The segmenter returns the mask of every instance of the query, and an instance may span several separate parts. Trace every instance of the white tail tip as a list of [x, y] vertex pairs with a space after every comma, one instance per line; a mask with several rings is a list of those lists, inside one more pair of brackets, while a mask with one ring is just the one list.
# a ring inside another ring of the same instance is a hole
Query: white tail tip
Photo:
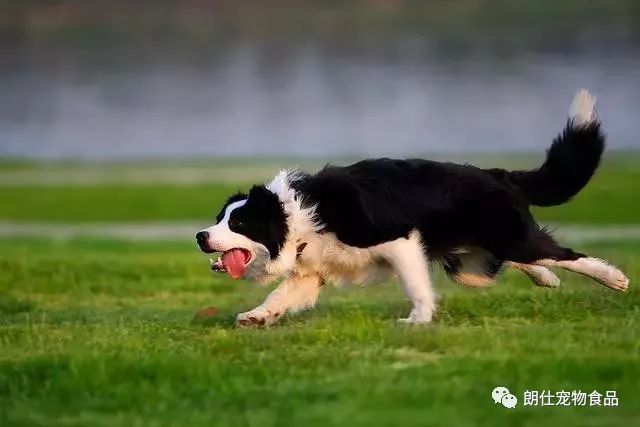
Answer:
[[595, 106], [596, 98], [589, 93], [586, 89], [581, 89], [576, 94], [573, 99], [570, 109], [570, 117], [571, 125], [575, 128], [581, 128], [587, 126], [596, 121], [597, 115], [596, 116]]

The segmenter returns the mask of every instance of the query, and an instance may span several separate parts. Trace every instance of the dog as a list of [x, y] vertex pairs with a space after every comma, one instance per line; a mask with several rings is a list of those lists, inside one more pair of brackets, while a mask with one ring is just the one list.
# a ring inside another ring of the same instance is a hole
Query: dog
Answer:
[[560, 280], [548, 267], [557, 267], [585, 275], [613, 290], [626, 291], [630, 281], [620, 270], [607, 262], [559, 245], [547, 230], [537, 224], [530, 212], [530, 206], [555, 206], [567, 202], [587, 184], [599, 165], [606, 140], [595, 112], [595, 98], [584, 89], [575, 95], [565, 128], [554, 140], [541, 167], [531, 170], [482, 169], [468, 164], [445, 163], [420, 159], [370, 159], [342, 167], [328, 165], [314, 175], [299, 171], [280, 171], [268, 185], [254, 185], [247, 193], [239, 193], [229, 197], [216, 219], [216, 224], [196, 233], [196, 240], [200, 250], [208, 254], [220, 252], [221, 256], [211, 264], [212, 270], [226, 273], [234, 279], [247, 278], [266, 285], [280, 278], [281, 282], [259, 307], [237, 315], [236, 323], [241, 326], [270, 326], [285, 314], [313, 307], [325, 282], [368, 284], [398, 276], [412, 304], [411, 312], [401, 322], [420, 324], [431, 322], [437, 304], [430, 276], [430, 263], [440, 263], [451, 278], [462, 285], [477, 287], [488, 286], [503, 268], [513, 268], [523, 272], [538, 286], [557, 287]]

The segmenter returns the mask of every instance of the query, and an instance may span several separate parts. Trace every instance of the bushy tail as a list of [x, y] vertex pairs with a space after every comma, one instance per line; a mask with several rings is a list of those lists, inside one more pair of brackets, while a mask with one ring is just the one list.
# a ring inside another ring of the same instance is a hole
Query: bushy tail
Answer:
[[575, 95], [570, 110], [570, 116], [563, 132], [555, 138], [551, 146], [547, 151], [546, 161], [538, 169], [526, 171], [514, 171], [509, 173], [509, 179], [520, 188], [531, 204], [539, 206], [551, 206], [565, 203], [580, 191], [589, 181], [598, 167], [605, 144], [605, 138], [600, 129], [600, 123], [597, 119], [595, 109], [595, 99], [587, 90], [581, 90]]

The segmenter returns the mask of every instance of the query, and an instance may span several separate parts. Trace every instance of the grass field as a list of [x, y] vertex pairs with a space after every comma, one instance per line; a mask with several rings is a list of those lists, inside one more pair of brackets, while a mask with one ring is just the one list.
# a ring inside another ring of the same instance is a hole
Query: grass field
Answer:
[[[617, 294], [580, 276], [558, 272], [563, 282], [558, 289], [536, 288], [517, 272], [506, 272], [492, 289], [461, 289], [436, 272], [436, 285], [441, 296], [439, 313], [429, 327], [406, 327], [393, 320], [406, 314], [410, 306], [399, 285], [392, 283], [366, 288], [325, 288], [317, 310], [289, 317], [270, 329], [248, 330], [233, 328], [234, 315], [259, 303], [269, 290], [243, 281], [234, 282], [208, 271], [208, 260], [196, 251], [190, 235], [181, 240], [148, 242], [93, 239], [68, 240], [0, 238], [0, 426], [197, 426], [226, 425], [261, 426], [298, 425], [533, 426], [542, 424], [572, 426], [635, 425], [640, 423], [640, 293], [634, 285], [640, 274], [640, 240], [605, 241], [575, 246], [581, 250], [613, 261], [631, 277], [630, 292]], [[0, 221], [83, 222], [182, 220], [204, 221], [211, 217], [226, 192], [246, 184], [201, 183], [197, 185], [73, 183], [12, 184], [0, 186]], [[544, 218], [556, 222], [595, 224], [635, 224], [640, 217], [637, 172], [624, 162], [604, 168], [593, 183], [573, 204], [545, 211]], [[621, 402], [619, 407], [522, 407], [524, 390], [579, 390], [616, 390]], [[490, 392], [497, 385], [507, 386], [521, 402], [513, 411], [492, 403]], [[203, 322], [193, 322], [194, 311], [211, 304], [219, 308], [220, 316]], [[23, 166], [11, 163], [11, 173]]]
[[[208, 166], [204, 162], [190, 163], [186, 166], [169, 164], [90, 165], [58, 164], [37, 166], [30, 163], [0, 162], [0, 220], [63, 222], [144, 221], [182, 220], [209, 221], [215, 216], [219, 207], [231, 192], [247, 188], [251, 183], [264, 182], [272, 177], [279, 167], [303, 165], [312, 169], [319, 167], [319, 163], [281, 160], [254, 167], [249, 163], [236, 160], [227, 163], [215, 162]], [[534, 209], [536, 215], [541, 221], [580, 224], [635, 224], [640, 222], [640, 154], [614, 154], [607, 158], [593, 181], [569, 204], [552, 208]], [[540, 163], [540, 156], [522, 157], [504, 157], [491, 160], [484, 157], [473, 158], [473, 162], [484, 166], [531, 167]]]

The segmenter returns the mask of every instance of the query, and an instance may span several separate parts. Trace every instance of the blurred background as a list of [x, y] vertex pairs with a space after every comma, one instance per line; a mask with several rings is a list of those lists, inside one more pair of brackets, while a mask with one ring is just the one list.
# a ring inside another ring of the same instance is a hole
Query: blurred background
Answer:
[[[634, 285], [640, 273], [640, 0], [320, 0], [155, 0], [0, 0], [0, 426], [270, 426], [481, 425], [638, 425], [640, 361], [640, 288]], [[392, 319], [406, 316], [411, 306], [400, 286], [325, 288], [317, 310], [287, 319], [269, 330], [232, 330], [235, 315], [259, 304], [270, 290], [210, 273], [210, 262], [196, 247], [194, 234], [212, 222], [228, 195], [273, 177], [278, 168], [299, 166], [312, 171], [327, 162], [342, 164], [368, 156], [418, 156], [512, 169], [539, 166], [552, 139], [564, 126], [571, 97], [582, 86], [595, 92], [609, 147], [597, 175], [570, 204], [533, 211], [564, 245], [611, 261], [627, 273], [633, 285], [626, 295], [613, 294], [577, 275], [559, 273], [563, 285], [553, 290], [536, 288], [520, 273], [507, 270], [490, 290], [461, 289], [436, 268], [433, 279], [442, 302], [433, 328], [399, 328]], [[619, 408], [500, 408], [489, 397], [496, 385], [506, 386], [521, 398], [524, 390], [616, 390], [621, 399]], [[196, 309], [213, 306], [218, 316], [198, 324]]]
[[633, 0], [464, 0], [430, 1], [375, 0], [359, 1], [252, 1], [196, 0], [172, 1], [37, 1], [3, 0], [0, 5], [0, 156], [16, 158], [114, 160], [216, 157], [307, 157], [321, 159], [349, 156], [399, 156], [481, 152], [541, 152], [564, 123], [568, 105], [575, 90], [584, 86], [596, 92], [612, 150], [640, 149], [637, 118], [640, 113], [640, 2]]

